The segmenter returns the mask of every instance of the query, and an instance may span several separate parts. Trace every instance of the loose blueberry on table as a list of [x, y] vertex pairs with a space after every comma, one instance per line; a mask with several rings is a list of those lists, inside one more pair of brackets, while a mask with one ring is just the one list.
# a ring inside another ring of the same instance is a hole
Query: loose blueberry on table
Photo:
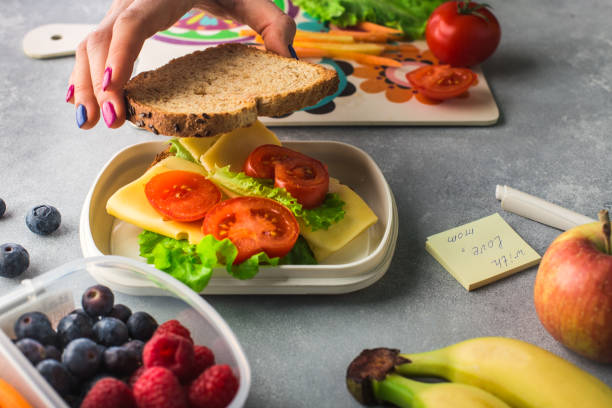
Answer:
[[14, 278], [22, 274], [29, 266], [29, 254], [21, 245], [13, 243], [7, 243], [0, 246], [0, 276], [7, 278]]
[[58, 229], [61, 223], [61, 216], [59, 211], [55, 207], [48, 205], [38, 205], [31, 209], [26, 216], [26, 226], [33, 232], [40, 235], [48, 235]]

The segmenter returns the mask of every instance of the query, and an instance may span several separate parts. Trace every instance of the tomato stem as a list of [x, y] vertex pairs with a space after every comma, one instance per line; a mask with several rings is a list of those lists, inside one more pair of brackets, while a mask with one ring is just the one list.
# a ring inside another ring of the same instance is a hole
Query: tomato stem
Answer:
[[473, 15], [484, 20], [485, 22], [489, 23], [489, 18], [484, 14], [479, 11], [481, 10], [492, 7], [488, 4], [484, 3], [480, 4], [476, 4], [476, 3], [472, 6], [471, 0], [465, 0], [463, 1], [457, 1], [457, 13], [465, 15]]
[[599, 211], [598, 216], [599, 220], [602, 224], [602, 230], [604, 235], [605, 249], [607, 254], [611, 254], [611, 225], [608, 210], [603, 209]]

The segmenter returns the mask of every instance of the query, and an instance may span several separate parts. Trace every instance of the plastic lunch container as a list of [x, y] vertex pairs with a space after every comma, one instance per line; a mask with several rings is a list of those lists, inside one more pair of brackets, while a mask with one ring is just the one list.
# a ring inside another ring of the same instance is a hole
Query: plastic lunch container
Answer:
[[123, 257], [107, 256], [82, 259], [71, 262], [30, 280], [23, 280], [22, 285], [0, 299], [0, 366], [2, 377], [14, 387], [35, 407], [69, 407], [12, 342], [14, 321], [23, 313], [30, 311], [44, 311], [51, 320], [54, 328], [61, 317], [80, 306], [82, 293], [89, 287], [99, 282], [98, 276], [110, 273], [118, 273], [132, 279], [137, 279], [148, 282], [164, 296], [152, 296], [123, 293], [111, 284], [115, 297], [115, 302], [125, 304], [134, 311], [143, 310], [151, 314], [159, 323], [176, 318], [189, 329], [196, 344], [206, 345], [214, 352], [217, 363], [228, 364], [239, 379], [239, 390], [229, 407], [236, 408], [244, 406], [250, 388], [251, 374], [247, 359], [234, 334], [217, 312], [199, 295], [172, 277], [144, 263]]
[[[398, 215], [393, 195], [380, 169], [370, 156], [362, 150], [349, 144], [332, 141], [283, 141], [283, 145], [311, 156], [328, 165], [330, 175], [351, 188], [369, 205], [378, 217], [378, 222], [359, 235], [343, 248], [329, 257], [322, 265], [286, 265], [262, 268], [256, 277], [245, 282], [230, 277], [224, 269], [215, 270], [204, 294], [333, 294], [350, 292], [369, 286], [383, 276], [389, 267], [395, 249], [398, 232]], [[98, 176], [90, 190], [83, 206], [80, 223], [80, 235], [82, 251], [85, 257], [108, 255], [120, 255], [144, 261], [138, 254], [137, 236], [142, 230], [108, 215], [105, 208], [107, 200], [116, 190], [141, 176], [150, 165], [156, 154], [167, 148], [166, 142], [154, 141], [135, 144], [124, 149], [111, 158]], [[128, 293], [159, 295], [163, 294], [152, 282], [136, 275], [126, 275], [109, 269], [96, 277], [103, 283], [115, 286]]]

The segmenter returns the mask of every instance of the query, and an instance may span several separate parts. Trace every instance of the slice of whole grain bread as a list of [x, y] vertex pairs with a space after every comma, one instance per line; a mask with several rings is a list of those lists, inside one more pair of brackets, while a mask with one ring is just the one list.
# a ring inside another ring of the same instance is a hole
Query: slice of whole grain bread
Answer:
[[125, 87], [127, 110], [127, 119], [141, 127], [158, 134], [186, 137], [192, 136], [197, 137], [210, 136], [250, 125], [260, 116], [281, 116], [315, 104], [323, 98], [336, 92], [339, 81], [336, 72], [319, 65], [284, 57], [241, 44], [224, 44], [178, 58], [155, 70], [141, 73], [130, 80]]

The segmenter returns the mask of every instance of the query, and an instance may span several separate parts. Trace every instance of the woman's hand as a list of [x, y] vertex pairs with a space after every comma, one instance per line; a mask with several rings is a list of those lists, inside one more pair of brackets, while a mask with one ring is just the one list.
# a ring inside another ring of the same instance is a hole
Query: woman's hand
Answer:
[[121, 127], [125, 120], [125, 104], [123, 94], [124, 85], [130, 79], [135, 61], [145, 40], [159, 31], [167, 29], [193, 7], [204, 9], [217, 16], [234, 20], [248, 25], [262, 35], [267, 49], [285, 56], [291, 56], [290, 48], [295, 34], [295, 22], [268, 0], [207, 0], [203, 1], [185, 0], [115, 0], [104, 18], [95, 30], [86, 37], [77, 47], [75, 64], [70, 79], [66, 101], [75, 104], [77, 126], [83, 129], [90, 129], [98, 122], [101, 110], [106, 125], [111, 128]]

